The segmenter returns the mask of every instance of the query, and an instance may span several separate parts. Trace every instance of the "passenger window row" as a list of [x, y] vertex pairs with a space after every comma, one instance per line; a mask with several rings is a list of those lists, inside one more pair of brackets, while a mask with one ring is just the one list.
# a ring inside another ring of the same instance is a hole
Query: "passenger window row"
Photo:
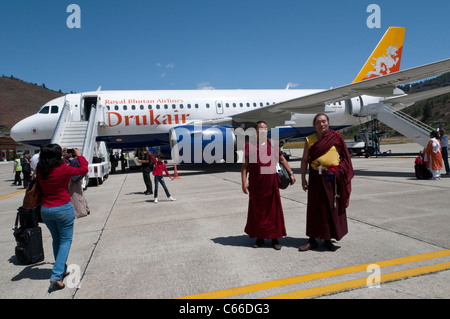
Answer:
[[[236, 108], [237, 106], [242, 107], [246, 106], [247, 107], [252, 107], [250, 106], [256, 107], [258, 106], [263, 107], [264, 105], [269, 106], [270, 104], [269, 102], [265, 102], [265, 105], [263, 102], [259, 102], [259, 103], [254, 102], [250, 103], [248, 102], [246, 103], [238, 103], [240, 104], [234, 103], [225, 103], [225, 107], [227, 108], [232, 107]], [[271, 103], [274, 104], [275, 104], [275, 102]]]
[[[270, 105], [269, 101], [264, 104], [263, 102], [256, 103], [256, 102], [251, 103], [247, 102], [248, 103], [224, 103], [226, 108], [234, 107], [232, 108], [241, 107], [245, 107], [243, 106], [249, 107], [253, 106], [254, 107], [260, 106], [261, 107]], [[148, 110], [157, 109], [157, 110], [162, 109], [170, 109], [168, 104], [161, 105], [157, 104], [155, 105], [148, 105], [146, 106], [142, 105], [136, 106], [138, 105], [131, 105], [130, 108], [132, 111], [138, 109], [143, 110], [147, 108]], [[175, 109], [184, 109], [185, 107], [189, 109], [194, 108], [199, 108], [199, 104], [171, 104], [170, 108]], [[106, 105], [107, 110], [115, 109], [113, 110], [119, 110], [119, 106], [117, 105], [114, 106]], [[122, 110], [128, 110], [128, 105], [122, 105]], [[210, 103], [206, 103], [206, 109], [211, 107]], [[217, 107], [222, 107], [222, 103], [217, 103]], [[275, 102], [272, 103], [275, 104]]]
[[[169, 105], [168, 104], [160, 105], [161, 104], [159, 104], [153, 105], [146, 105], [148, 106], [141, 105], [137, 106], [135, 105], [131, 105], [129, 109], [134, 110], [138, 109], [143, 110], [147, 108], [148, 110], [157, 109], [169, 109]], [[183, 104], [178, 105], [172, 104], [171, 107], [173, 109], [179, 108], [182, 109], [186, 106]], [[119, 111], [119, 107], [120, 106], [116, 105], [113, 107], [109, 105], [106, 105], [106, 108], [109, 110], [113, 109], [117, 111], [118, 109]], [[192, 105], [187, 103], [186, 108], [190, 109], [193, 108], [197, 108], [200, 106], [197, 104]], [[126, 105], [122, 105], [122, 110], [128, 110], [128, 106]]]

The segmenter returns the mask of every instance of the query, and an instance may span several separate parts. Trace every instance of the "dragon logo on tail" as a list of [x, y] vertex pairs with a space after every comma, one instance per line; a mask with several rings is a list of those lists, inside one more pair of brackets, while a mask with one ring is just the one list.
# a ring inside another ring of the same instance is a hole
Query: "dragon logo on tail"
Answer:
[[[399, 63], [400, 59], [400, 54], [399, 49], [395, 46], [391, 45], [386, 49], [387, 56], [385, 55], [381, 56], [377, 58], [372, 58], [376, 61], [375, 64], [371, 63], [375, 68], [373, 71], [369, 71], [364, 79], [364, 80], [376, 77], [398, 71], [399, 67]], [[397, 66], [397, 68], [393, 67]]]

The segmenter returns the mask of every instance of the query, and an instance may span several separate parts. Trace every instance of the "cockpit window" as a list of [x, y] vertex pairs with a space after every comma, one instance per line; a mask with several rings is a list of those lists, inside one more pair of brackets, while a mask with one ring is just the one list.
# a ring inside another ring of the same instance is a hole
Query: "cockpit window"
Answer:
[[44, 106], [37, 112], [40, 114], [49, 114], [49, 113], [53, 114], [57, 114], [59, 110], [59, 107], [56, 105], [52, 105], [51, 107], [49, 106]]
[[43, 114], [48, 114], [49, 112], [49, 106], [43, 106], [38, 112], [38, 113]]

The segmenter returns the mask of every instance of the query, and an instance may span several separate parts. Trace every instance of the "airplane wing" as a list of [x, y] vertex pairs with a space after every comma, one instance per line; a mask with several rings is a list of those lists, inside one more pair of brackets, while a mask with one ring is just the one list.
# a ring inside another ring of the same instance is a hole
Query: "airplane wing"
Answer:
[[447, 87], [442, 87], [428, 90], [416, 93], [409, 94], [405, 94], [400, 96], [389, 98], [382, 101], [384, 103], [392, 103], [393, 106], [401, 104], [402, 105], [411, 105], [418, 101], [421, 101], [430, 98], [445, 94], [450, 93], [450, 86], [445, 86]]
[[284, 125], [284, 121], [289, 120], [291, 112], [296, 113], [316, 113], [324, 111], [325, 104], [344, 100], [363, 95], [367, 95], [385, 97], [391, 97], [395, 95], [394, 90], [397, 85], [404, 84], [439, 75], [450, 71], [450, 59], [444, 60], [401, 71], [354, 83], [340, 87], [327, 90], [280, 103], [243, 113], [233, 116], [233, 121], [238, 122], [255, 122], [259, 120], [265, 120], [269, 126]]

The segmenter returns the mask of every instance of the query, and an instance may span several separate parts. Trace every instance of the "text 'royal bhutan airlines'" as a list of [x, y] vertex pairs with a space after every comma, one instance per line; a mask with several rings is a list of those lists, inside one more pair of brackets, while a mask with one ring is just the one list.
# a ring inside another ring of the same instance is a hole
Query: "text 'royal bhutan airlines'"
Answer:
[[150, 99], [123, 99], [117, 100], [105, 99], [105, 103], [106, 105], [123, 104], [144, 104], [165, 103], [183, 103], [183, 99], [172, 99], [168, 98], [166, 99], [156, 99], [158, 100]]

